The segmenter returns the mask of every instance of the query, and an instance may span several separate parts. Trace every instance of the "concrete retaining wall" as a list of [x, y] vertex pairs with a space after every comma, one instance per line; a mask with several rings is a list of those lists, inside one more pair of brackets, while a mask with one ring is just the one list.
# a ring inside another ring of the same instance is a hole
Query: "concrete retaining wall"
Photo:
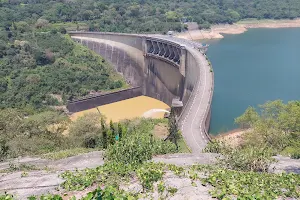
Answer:
[[78, 112], [89, 109], [108, 104], [135, 97], [143, 95], [142, 94], [142, 92], [141, 87], [134, 87], [136, 88], [132, 88], [115, 92], [101, 95], [93, 97], [76, 100], [68, 102], [67, 108], [71, 113]]

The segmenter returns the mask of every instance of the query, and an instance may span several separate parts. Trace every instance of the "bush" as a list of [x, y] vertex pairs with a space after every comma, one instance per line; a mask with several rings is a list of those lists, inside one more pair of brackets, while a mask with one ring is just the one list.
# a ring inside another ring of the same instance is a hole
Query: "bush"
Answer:
[[83, 115], [85, 116], [80, 117], [70, 125], [69, 133], [70, 137], [70, 138], [74, 143], [75, 146], [89, 148], [102, 147], [102, 141], [101, 143], [102, 138], [101, 125], [101, 118], [104, 117], [98, 114], [100, 113], [91, 113], [87, 114]]
[[215, 139], [214, 139], [208, 143], [203, 151], [203, 152], [210, 153], [222, 153], [223, 149], [224, 151], [225, 146], [226, 145], [222, 142]]
[[114, 145], [110, 145], [105, 152], [105, 156], [107, 160], [124, 164], [138, 165], [146, 161], [151, 159], [153, 155], [171, 153], [176, 153], [176, 145], [168, 141], [164, 141], [154, 138], [151, 132], [156, 124], [162, 120], [141, 119], [141, 120], [132, 122], [125, 125], [128, 129], [125, 136], [123, 136], [122, 140], [118, 142]]
[[230, 169], [242, 171], [266, 172], [267, 172], [271, 164], [276, 161], [272, 157], [274, 152], [269, 148], [268, 147], [262, 148], [260, 148], [249, 146], [245, 147], [241, 147], [233, 149], [228, 148], [225, 153], [225, 151], [222, 152], [223, 157], [219, 158], [219, 164], [226, 167]]
[[105, 154], [106, 159], [110, 161], [119, 162], [123, 164], [130, 164], [137, 165], [143, 163], [143, 162], [151, 159], [152, 157], [152, 146], [153, 140], [151, 141], [150, 137], [145, 136], [140, 137], [139, 135], [135, 135], [128, 138], [124, 139], [116, 144], [114, 145], [110, 145], [106, 151]]
[[60, 27], [59, 30], [60, 33], [62, 34], [66, 34], [67, 32], [67, 31], [64, 27]]

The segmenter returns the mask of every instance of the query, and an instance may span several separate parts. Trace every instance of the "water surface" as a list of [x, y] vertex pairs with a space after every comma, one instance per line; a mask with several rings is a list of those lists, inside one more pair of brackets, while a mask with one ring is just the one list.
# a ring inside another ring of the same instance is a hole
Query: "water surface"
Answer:
[[285, 101], [300, 99], [300, 28], [290, 28], [286, 29], [251, 29], [246, 33], [238, 35], [225, 35], [224, 39], [207, 42], [211, 45], [207, 54], [212, 63], [215, 76], [215, 86], [212, 107], [212, 115], [210, 132], [214, 134], [227, 131], [236, 128], [234, 124], [234, 119], [242, 114], [248, 106], [256, 106], [264, 103], [269, 100], [281, 99]]

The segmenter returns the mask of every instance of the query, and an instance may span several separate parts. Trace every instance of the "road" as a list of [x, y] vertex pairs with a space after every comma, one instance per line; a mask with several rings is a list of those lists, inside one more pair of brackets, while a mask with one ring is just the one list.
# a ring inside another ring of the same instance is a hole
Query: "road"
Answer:
[[194, 57], [197, 63], [197, 67], [195, 73], [198, 73], [198, 80], [194, 87], [193, 91], [188, 101], [182, 116], [180, 118], [180, 127], [183, 136], [187, 144], [190, 148], [193, 154], [198, 154], [202, 152], [206, 145], [209, 140], [208, 136], [206, 134], [204, 125], [206, 120], [207, 114], [209, 110], [212, 97], [213, 87], [213, 72], [211, 72], [210, 67], [206, 58], [198, 49], [202, 45], [196, 42], [169, 36], [161, 36], [155, 35], [155, 37], [163, 38], [163, 39], [175, 42], [185, 47]]
[[198, 82], [195, 87], [193, 92], [190, 98], [192, 102], [188, 102], [191, 104], [185, 109], [189, 109], [183, 120], [181, 125], [181, 129], [186, 142], [191, 149], [193, 153], [201, 153], [205, 147], [208, 141], [208, 138], [205, 132], [205, 127], [202, 126], [205, 124], [207, 111], [210, 109], [211, 95], [212, 97], [213, 76], [205, 56], [195, 49], [188, 49], [194, 56], [197, 61], [199, 68], [198, 72], [199, 74]]
[[181, 129], [185, 140], [188, 145], [191, 149], [193, 153], [197, 154], [202, 152], [206, 145], [209, 140], [205, 132], [205, 127], [203, 127], [205, 123], [207, 115], [208, 109], [210, 109], [211, 98], [212, 96], [213, 79], [213, 75], [210, 71], [210, 67], [204, 55], [195, 49], [188, 49], [194, 56], [198, 64], [199, 69], [195, 73], [199, 74], [197, 83], [195, 86], [187, 106], [188, 111], [186, 115], [181, 117], [183, 118], [181, 125]]

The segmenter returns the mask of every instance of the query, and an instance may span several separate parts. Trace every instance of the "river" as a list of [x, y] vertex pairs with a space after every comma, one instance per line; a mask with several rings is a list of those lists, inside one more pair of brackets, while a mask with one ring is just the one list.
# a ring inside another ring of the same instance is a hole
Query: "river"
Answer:
[[215, 134], [228, 131], [238, 127], [234, 124], [234, 119], [242, 114], [248, 106], [256, 106], [264, 103], [269, 100], [281, 99], [286, 102], [290, 100], [299, 100], [300, 96], [300, 28], [289, 28], [285, 29], [251, 29], [244, 34], [236, 35], [226, 35], [224, 39], [209, 41], [210, 46], [207, 54], [213, 66], [215, 81], [215, 85], [212, 106], [212, 115], [210, 129], [210, 133]]

